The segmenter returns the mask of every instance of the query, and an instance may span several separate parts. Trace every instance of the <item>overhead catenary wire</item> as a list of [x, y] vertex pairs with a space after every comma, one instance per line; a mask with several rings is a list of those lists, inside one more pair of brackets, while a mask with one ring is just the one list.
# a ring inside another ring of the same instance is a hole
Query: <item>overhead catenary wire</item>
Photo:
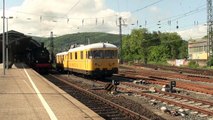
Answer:
[[[34, 19], [39, 20], [40, 17], [42, 17], [42, 21], [46, 20], [45, 19], [45, 18], [49, 18], [53, 19], [52, 22], [55, 19], [60, 19], [56, 21], [58, 22], [53, 23], [55, 24], [53, 28], [51, 29], [53, 29], [60, 24], [62, 23], [57, 21], [64, 21], [68, 24], [71, 23], [72, 20], [77, 20], [81, 21], [84, 20], [84, 25], [82, 26], [86, 27], [87, 25], [85, 24], [89, 23], [89, 25], [93, 25], [95, 26], [99, 24], [103, 24], [107, 23], [107, 19], [110, 18], [114, 20], [115, 25], [116, 27], [116, 21], [114, 18], [118, 19], [118, 14], [116, 13], [112, 15], [102, 16], [83, 17], [77, 17], [67, 16], [81, 1], [82, 0], [78, 0], [68, 11], [66, 15], [44, 15], [36, 13], [32, 13], [23, 11], [17, 11], [18, 13], [27, 14], [34, 16], [38, 16], [38, 18], [31, 18]], [[204, 10], [206, 8], [200, 8], [196, 10], [195, 10], [193, 14], [193, 12], [192, 10], [188, 12], [181, 15], [177, 15], [162, 19], [161, 22], [161, 27], [165, 26], [168, 21], [166, 20], [170, 20], [171, 22], [175, 21], [174, 22], [178, 21], [178, 20], [186, 17], [191, 15]], [[144, 23], [144, 27], [149, 28], [155, 27], [158, 25], [148, 26], [152, 23], [147, 20], [143, 20], [145, 21], [143, 22], [142, 21], [137, 19], [136, 21], [135, 19], [135, 26], [137, 23], [137, 26], [141, 26], [141, 24]], [[149, 7], [153, 5], [155, 5], [163, 1], [164, 0], [159, 0], [155, 2], [154, 2], [140, 8], [134, 10], [129, 13], [131, 13], [133, 14], [138, 12]], [[93, 24], [90, 23], [92, 22], [86, 22], [89, 20], [94, 20]], [[81, 24], [77, 25], [80, 26], [81, 26]], [[131, 24], [128, 25], [131, 27]], [[119, 10], [120, 12], [120, 7]], [[49, 20], [51, 19], [46, 19]], [[71, 26], [66, 26], [69, 27]], [[201, 7], [203, 7], [202, 5]], [[119, 3], [119, 0], [118, 1]]]
[[66, 14], [66, 16], [70, 13], [72, 9], [73, 9], [79, 4], [81, 0], [78, 0], [69, 10]]
[[[159, 20], [160, 22], [161, 20], [161, 28], [163, 25], [164, 23], [164, 25], [168, 23], [168, 21], [171, 22], [177, 21], [181, 19], [189, 16], [195, 14], [199, 12], [201, 12], [205, 10], [207, 10], [205, 9], [207, 8], [202, 6], [204, 5], [200, 6], [197, 8], [189, 11], [182, 14], [177, 15], [170, 17]], [[148, 27], [148, 29], [159, 26], [156, 24], [153, 25]], [[149, 22], [148, 26], [150, 24]]]
[[184, 13], [177, 15], [166, 18], [159, 20], [161, 21], [165, 21], [171, 19], [180, 17], [184, 15], [187, 15], [199, 10], [201, 8], [205, 6], [206, 9], [206, 5], [202, 5], [194, 9]]
[[[68, 24], [70, 20], [77, 19], [84, 20], [82, 19], [87, 20], [92, 19], [96, 21], [99, 19], [103, 19], [101, 20], [103, 25], [104, 23], [104, 19], [110, 18], [112, 17], [116, 17], [117, 20], [118, 16], [117, 13], [112, 15], [104, 16], [97, 16], [99, 17], [95, 16], [94, 18], [92, 17], [67, 17], [67, 14], [69, 14], [72, 9], [77, 6], [80, 2], [80, 0], [78, 0], [73, 6], [73, 8], [72, 6], [70, 10], [69, 10], [65, 16], [57, 16], [51, 15], [53, 16], [49, 15], [45, 15], [34, 13], [27, 12], [21, 11], [15, 11], [18, 13], [26, 14], [40, 17], [40, 22], [46, 18], [59, 19], [66, 19], [66, 21]], [[158, 3], [164, 0], [159, 0], [159, 1], [152, 3], [142, 8], [140, 8], [132, 12], [136, 12], [146, 8], [150, 6]], [[119, 8], [119, 4], [118, 2], [118, 6]], [[54, 19], [53, 21], [55, 21]], [[54, 30], [54, 27], [53, 28]]]
[[[21, 11], [15, 11], [18, 13], [26, 14], [35, 16], [39, 16], [40, 18], [40, 16], [44, 17], [55, 18], [64, 19], [62, 18], [71, 19], [86, 19], [84, 20], [89, 19], [95, 19], [93, 20], [98, 19], [105, 18], [109, 18], [113, 16], [118, 16], [117, 14], [105, 16], [88, 17], [67, 17], [67, 16], [73, 8], [75, 8], [81, 1], [82, 0], [78, 0], [65, 15], [60, 16], [56, 16], [52, 15], [53, 16], [49, 15], [45, 15], [33, 13]], [[134, 13], [142, 10], [158, 3], [162, 2], [164, 0], [159, 0], [157, 1], [152, 3], [141, 8], [137, 9], [133, 11], [130, 12], [133, 13]], [[119, 2], [119, 0], [116, 2], [118, 2], [117, 5], [118, 5], [117, 8], [118, 6], [118, 11], [120, 11]]]
[[149, 7], [154, 5], [163, 1], [164, 0], [159, 0], [157, 1], [152, 3], [141, 8], [131, 11], [131, 13], [135, 13]]
[[191, 24], [186, 26], [182, 26], [180, 29], [176, 29], [176, 28], [169, 31], [175, 31], [173, 32], [177, 31], [181, 31], [188, 30], [190, 28], [197, 28], [203, 25], [204, 27], [204, 25], [206, 22], [207, 21], [204, 21], [200, 22], [198, 23], [200, 24], [194, 25], [194, 23]]
[[49, 15], [45, 15], [33, 13], [21, 11], [17, 11], [15, 12], [25, 14], [35, 16], [41, 17], [39, 16], [50, 18], [66, 19], [68, 18], [71, 19], [92, 19], [96, 20], [94, 19], [108, 18], [115, 16], [117, 16], [117, 14], [109, 15], [105, 16], [101, 16], [89, 17], [67, 17], [63, 15], [64, 16], [59, 16], [51, 15], [53, 16]]
[[[179, 29], [180, 31], [179, 26], [178, 20], [179, 22], [179, 20], [184, 18], [202, 11], [206, 10], [206, 4], [205, 4], [203, 5], [202, 5], [193, 10], [187, 12], [182, 14], [173, 16], [166, 18], [156, 21], [156, 22], [160, 21], [160, 22], [159, 26], [158, 24], [154, 24], [152, 21], [152, 25], [153, 23], [154, 25], [147, 27], [147, 26], [151, 24], [150, 21], [148, 25], [147, 22], [148, 24], [147, 20], [145, 20], [145, 24], [144, 27], [149, 29], [153, 27], [159, 27], [158, 29], [166, 25], [167, 22], [169, 24], [170, 22], [170, 27], [171, 27], [171, 23], [175, 21], [177, 23], [176, 30]], [[156, 2], [155, 2], [139, 9], [132, 11], [132, 13], [137, 12], [144, 9], [149, 7], [149, 5], [151, 5], [150, 6], [158, 3], [162, 1], [160, 0]], [[138, 19], [135, 20], [135, 21], [137, 24], [138, 26], [139, 21], [138, 23]], [[186, 26], [181, 27], [184, 28], [186, 28]], [[199, 25], [201, 24], [198, 24], [198, 20], [197, 23], [197, 25]], [[192, 26], [194, 25], [189, 25]], [[134, 23], [133, 25], [135, 25]], [[170, 29], [171, 32], [171, 28]], [[141, 28], [141, 25], [140, 26]]]

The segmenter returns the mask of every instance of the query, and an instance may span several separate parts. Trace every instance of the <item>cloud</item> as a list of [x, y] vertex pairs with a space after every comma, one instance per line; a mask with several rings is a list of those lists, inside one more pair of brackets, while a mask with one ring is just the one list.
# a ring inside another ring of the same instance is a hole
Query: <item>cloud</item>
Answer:
[[[105, 0], [24, 0], [22, 5], [11, 8], [6, 11], [7, 15], [13, 16], [14, 18], [13, 20], [9, 20], [9, 29], [18, 30], [16, 31], [22, 32], [26, 34], [30, 33], [31, 35], [42, 36], [48, 36], [52, 30], [57, 36], [65, 34], [80, 32], [112, 32], [117, 31], [118, 34], [118, 29], [116, 25], [116, 19], [118, 19], [118, 15], [120, 15], [124, 18], [131, 18], [131, 12], [124, 12], [118, 13], [113, 10], [108, 8], [105, 5]], [[2, 20], [1, 23], [2, 25]]]
[[182, 30], [176, 32], [180, 35], [181, 35], [181, 37], [185, 40], [189, 40], [190, 38], [194, 39], [199, 38], [201, 38], [207, 35], [207, 26], [201, 25], [194, 27], [190, 29]]
[[[131, 12], [117, 12], [109, 8], [105, 4], [105, 0], [25, 0], [20, 6], [17, 6], [7, 9], [6, 14], [7, 16], [11, 16], [15, 17], [11, 20], [9, 20], [9, 30], [12, 29], [26, 34], [30, 33], [30, 35], [45, 37], [49, 36], [51, 31], [53, 31], [55, 35], [59, 36], [64, 34], [68, 34], [82, 32], [103, 32], [119, 34], [118, 23], [118, 17], [122, 16], [123, 19], [122, 22], [129, 26], [123, 26], [123, 33], [127, 34], [131, 32], [130, 30], [136, 26], [137, 21], [138, 19], [132, 16]], [[183, 39], [186, 39], [202, 37], [206, 35], [206, 26], [199, 26], [189, 29], [176, 31], [181, 35]], [[150, 23], [155, 22], [159, 20], [163, 17], [168, 16], [166, 12], [156, 6], [152, 6], [147, 9], [147, 17], [154, 21], [149, 21]], [[2, 27], [0, 27], [0, 31], [2, 31]], [[2, 19], [0, 23], [2, 26]], [[1, 14], [2, 12], [1, 8], [0, 10]], [[133, 22], [135, 26], [132, 26]]]

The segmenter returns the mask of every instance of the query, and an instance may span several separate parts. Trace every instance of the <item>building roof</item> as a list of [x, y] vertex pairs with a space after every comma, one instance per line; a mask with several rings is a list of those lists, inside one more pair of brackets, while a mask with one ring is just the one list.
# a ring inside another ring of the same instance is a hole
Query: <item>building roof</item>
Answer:
[[203, 38], [198, 38], [200, 39], [191, 39], [187, 42], [190, 43], [196, 43], [203, 42], [207, 42], [207, 39]]

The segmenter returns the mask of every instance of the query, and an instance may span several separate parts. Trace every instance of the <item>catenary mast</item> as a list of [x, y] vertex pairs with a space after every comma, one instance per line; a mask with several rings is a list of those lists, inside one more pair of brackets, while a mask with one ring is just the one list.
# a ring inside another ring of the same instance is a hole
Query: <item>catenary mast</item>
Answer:
[[213, 49], [213, 20], [212, 5], [212, 0], [207, 0], [207, 38], [208, 36], [207, 45], [207, 56], [208, 58], [213, 55], [212, 53]]

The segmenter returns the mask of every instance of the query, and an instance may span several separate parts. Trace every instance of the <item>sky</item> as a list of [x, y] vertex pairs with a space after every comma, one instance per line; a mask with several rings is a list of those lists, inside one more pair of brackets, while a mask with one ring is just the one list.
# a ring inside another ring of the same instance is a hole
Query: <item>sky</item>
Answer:
[[[166, 32], [177, 32], [182, 38], [186, 40], [191, 39], [201, 38], [206, 35], [206, 27], [207, 15], [206, 0], [5, 0], [6, 4], [6, 11], [5, 13], [6, 17], [13, 16], [13, 19], [8, 19], [8, 30], [15, 30], [23, 33], [27, 35], [46, 37], [50, 36], [50, 32], [53, 31], [54, 35], [57, 36], [68, 34], [84, 32], [104, 32], [118, 34], [119, 30], [118, 24], [119, 24], [118, 18], [121, 17], [122, 19], [122, 34], [130, 34], [132, 29], [141, 28], [147, 28], [149, 32], [157, 31]], [[1, 0], [0, 7], [1, 16], [3, 16], [3, 4]], [[0, 24], [0, 31], [2, 31], [3, 25], [2, 18]]]

